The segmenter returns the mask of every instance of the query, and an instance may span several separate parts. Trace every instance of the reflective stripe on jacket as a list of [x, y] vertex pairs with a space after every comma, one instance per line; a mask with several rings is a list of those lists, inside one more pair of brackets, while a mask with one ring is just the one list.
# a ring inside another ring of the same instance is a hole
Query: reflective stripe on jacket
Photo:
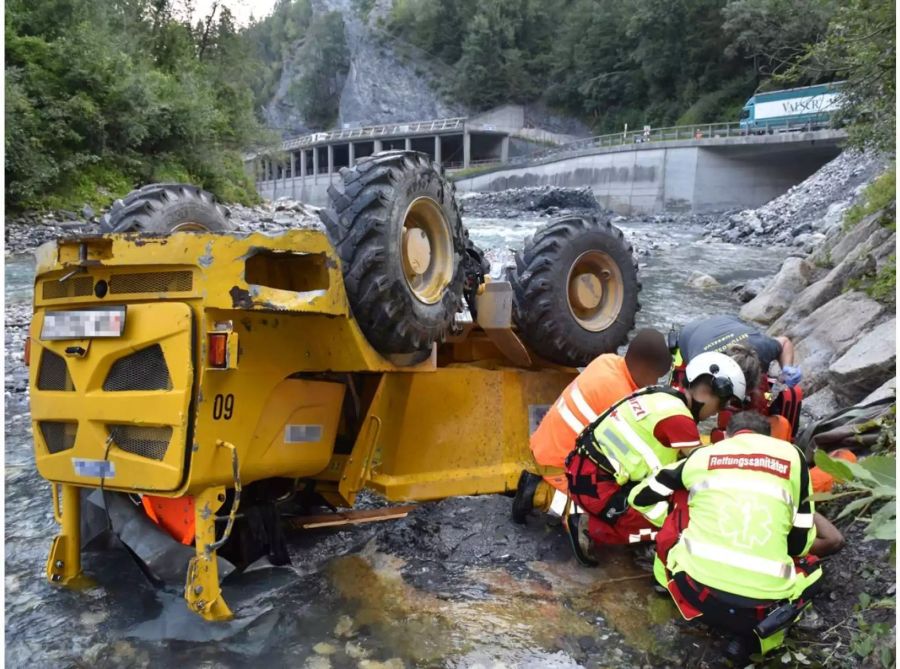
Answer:
[[565, 390], [548, 411], [531, 437], [530, 444], [536, 463], [540, 465], [563, 468], [567, 456], [575, 447], [576, 437], [593, 421], [617, 401], [635, 391], [637, 387], [628, 371], [624, 358], [613, 354], [604, 354], [593, 360]]
[[657, 424], [668, 418], [679, 415], [693, 420], [687, 405], [677, 394], [660, 391], [634, 396], [619, 405], [592, 429], [590, 441], [612, 464], [616, 480], [621, 486], [629, 481], [641, 481], [664, 466], [676, 462], [680, 450], [662, 444], [654, 434]]

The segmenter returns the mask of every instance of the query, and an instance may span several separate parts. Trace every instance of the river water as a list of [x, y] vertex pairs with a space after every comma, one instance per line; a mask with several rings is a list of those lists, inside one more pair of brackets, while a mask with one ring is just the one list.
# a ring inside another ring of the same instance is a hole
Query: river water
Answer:
[[[6, 257], [6, 440], [5, 453], [6, 509], [6, 664], [12, 667], [203, 667], [286, 666], [316, 669], [352, 667], [531, 667], [708, 666], [709, 637], [678, 622], [672, 605], [650, 589], [647, 562], [626, 550], [609, 552], [597, 570], [577, 567], [561, 530], [535, 517], [525, 529], [508, 522], [510, 499], [500, 496], [456, 499], [422, 506], [404, 520], [289, 536], [292, 568], [265, 568], [242, 575], [226, 586], [226, 596], [238, 615], [234, 622], [208, 625], [187, 614], [176, 588], [161, 591], [148, 584], [123, 548], [84, 555], [85, 570], [96, 584], [76, 592], [49, 586], [43, 575], [46, 554], [55, 531], [47, 485], [34, 470], [27, 396], [27, 375], [20, 356], [30, 312], [34, 261], [27, 254]], [[728, 287], [704, 292], [685, 285], [692, 269], [710, 274], [725, 286], [773, 273], [780, 265], [784, 251], [702, 242], [702, 229], [686, 224], [624, 223], [620, 227], [644, 249], [651, 239], [657, 248], [641, 260], [642, 304], [637, 326], [664, 329], [702, 315], [737, 310]], [[545, 221], [468, 219], [472, 239], [488, 251], [496, 267]]]

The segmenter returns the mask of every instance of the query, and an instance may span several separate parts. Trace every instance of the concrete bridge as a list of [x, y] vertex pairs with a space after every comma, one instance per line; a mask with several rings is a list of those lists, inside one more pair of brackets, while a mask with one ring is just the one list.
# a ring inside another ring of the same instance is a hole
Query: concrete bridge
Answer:
[[702, 213], [760, 206], [803, 180], [840, 153], [846, 131], [833, 129], [785, 128], [771, 134], [744, 135], [737, 124], [714, 124], [627, 134], [620, 133], [583, 140], [535, 155], [518, 164], [495, 166], [480, 173], [455, 180], [459, 192], [489, 192], [511, 188], [547, 185], [591, 188], [601, 205], [622, 214], [674, 212]]
[[[284, 141], [278, 152], [246, 155], [245, 166], [254, 177], [261, 197], [274, 200], [285, 196], [319, 206], [328, 205], [327, 189], [331, 185], [341, 188], [340, 167], [355, 165], [355, 160], [382, 150], [405, 149], [420, 150], [445, 167], [452, 176], [461, 169], [482, 167], [477, 173], [454, 176], [459, 192], [483, 192], [542, 185], [591, 187], [601, 205], [623, 214], [674, 212], [702, 213], [760, 206], [794, 186], [839, 154], [846, 133], [842, 130], [805, 125], [773, 127], [769, 133], [748, 136], [737, 122], [650, 129], [578, 139], [525, 127], [522, 107], [506, 106], [473, 118], [456, 118], [349, 129], [309, 135]], [[535, 142], [554, 145], [546, 150], [522, 152], [521, 145], [536, 146]], [[509, 148], [518, 139], [520, 156]]]
[[523, 106], [507, 105], [470, 118], [453, 118], [344, 129], [307, 135], [284, 141], [278, 150], [245, 155], [245, 166], [256, 182], [260, 195], [269, 199], [289, 197], [321, 206], [328, 204], [327, 189], [329, 185], [342, 183], [338, 173], [340, 168], [354, 165], [357, 159], [383, 150], [402, 149], [421, 151], [449, 170], [465, 169], [477, 165], [505, 164], [510, 160], [512, 143], [517, 142], [512, 153], [528, 151], [539, 145], [570, 143], [575, 137], [527, 127]]

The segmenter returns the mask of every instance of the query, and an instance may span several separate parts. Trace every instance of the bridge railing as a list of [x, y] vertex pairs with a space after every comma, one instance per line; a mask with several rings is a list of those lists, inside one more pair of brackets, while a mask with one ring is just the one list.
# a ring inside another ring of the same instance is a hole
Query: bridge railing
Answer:
[[466, 117], [457, 117], [453, 118], [439, 119], [426, 121], [390, 124], [351, 128], [328, 132], [315, 133], [287, 140], [282, 143], [282, 150], [286, 151], [318, 144], [348, 139], [363, 139], [368, 138], [377, 139], [386, 137], [461, 129], [465, 123]]
[[756, 122], [753, 128], [742, 127], [740, 122], [733, 122], [698, 124], [657, 128], [612, 133], [586, 138], [510, 158], [510, 163], [526, 163], [545, 158], [600, 148], [667, 141], [688, 140], [699, 141], [727, 137], [744, 136], [756, 134], [772, 134], [776, 132], [793, 132], [825, 129], [833, 127], [830, 121], [804, 122]]

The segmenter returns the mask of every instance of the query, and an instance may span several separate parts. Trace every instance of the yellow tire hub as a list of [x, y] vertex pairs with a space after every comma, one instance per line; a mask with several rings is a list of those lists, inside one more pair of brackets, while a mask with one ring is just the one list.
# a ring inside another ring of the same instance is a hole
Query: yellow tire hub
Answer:
[[600, 332], [611, 326], [620, 313], [624, 298], [624, 284], [620, 269], [611, 256], [604, 252], [592, 250], [582, 253], [571, 266], [567, 280], [567, 289], [568, 305], [571, 313], [580, 326], [591, 332]]
[[400, 243], [400, 249], [405, 279], [411, 291], [418, 300], [425, 304], [434, 304], [439, 302], [452, 278], [454, 269], [452, 236], [449, 224], [439, 204], [432, 198], [423, 196], [412, 201], [404, 214]]

